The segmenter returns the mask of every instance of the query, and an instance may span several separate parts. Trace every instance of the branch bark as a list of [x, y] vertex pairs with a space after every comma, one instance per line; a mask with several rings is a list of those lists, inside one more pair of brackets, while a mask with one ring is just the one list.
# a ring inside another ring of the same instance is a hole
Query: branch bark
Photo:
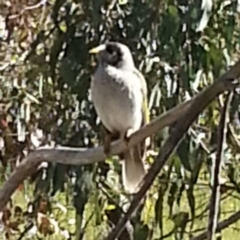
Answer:
[[228, 116], [230, 103], [232, 99], [233, 94], [232, 92], [228, 92], [225, 101], [223, 108], [222, 107], [218, 130], [217, 147], [216, 159], [213, 163], [212, 170], [213, 168], [212, 175], [212, 194], [210, 200], [209, 214], [208, 223], [208, 227], [207, 240], [212, 240], [216, 231], [217, 222], [218, 222], [220, 202], [220, 185], [219, 180], [222, 163], [223, 147], [226, 141], [227, 123]]
[[[79, 165], [90, 164], [102, 161], [106, 158], [105, 157], [102, 147], [98, 147], [89, 149], [83, 148], [75, 148], [60, 146], [56, 147], [42, 147], [33, 152], [29, 153], [10, 176], [8, 180], [3, 185], [0, 190], [0, 211], [2, 210], [9, 200], [11, 196], [21, 183], [32, 173], [37, 169], [41, 162], [55, 162], [65, 164], [75, 165]], [[185, 102], [163, 114], [133, 134], [130, 138], [128, 145], [132, 146], [149, 136], [169, 125], [179, 119], [181, 115], [185, 113], [189, 106], [192, 100], [188, 100], [190, 101]], [[115, 141], [111, 146], [111, 155], [117, 154], [123, 151], [127, 146], [121, 141]]]
[[174, 130], [171, 135], [167, 140], [161, 150], [159, 155], [151, 167], [149, 171], [145, 177], [141, 189], [137, 192], [132, 201], [126, 214], [120, 219], [118, 223], [115, 227], [106, 238], [108, 240], [114, 240], [118, 238], [122, 231], [125, 225], [130, 218], [132, 214], [136, 209], [138, 205], [143, 198], [167, 160], [177, 146], [180, 142], [183, 137], [192, 123], [207, 105], [216, 97], [220, 94], [227, 90], [232, 90], [234, 87], [233, 80], [240, 76], [240, 69], [237, 68], [240, 67], [240, 59], [236, 64], [219, 79], [209, 87], [196, 96], [191, 102], [191, 104], [185, 114], [177, 123]]
[[[0, 212], [4, 207], [21, 182], [29, 176], [38, 167], [41, 162], [56, 162], [66, 164], [78, 165], [89, 164], [101, 161], [105, 158], [102, 147], [100, 147], [89, 149], [80, 148], [58, 147], [54, 148], [50, 147], [43, 147], [29, 154], [20, 164], [10, 176], [8, 180], [2, 186], [0, 190]], [[200, 93], [192, 99], [175, 107], [157, 118], [132, 135], [128, 145], [131, 147], [145, 138], [153, 134], [176, 121], [187, 112], [187, 111], [192, 104], [208, 90], [208, 93], [213, 95], [212, 99], [219, 94], [226, 90], [232, 90], [232, 80], [238, 78], [240, 75], [240, 59], [236, 64], [219, 79], [219, 81], [215, 83], [204, 91]], [[118, 154], [128, 147], [121, 141], [117, 141], [112, 144], [112, 154]]]

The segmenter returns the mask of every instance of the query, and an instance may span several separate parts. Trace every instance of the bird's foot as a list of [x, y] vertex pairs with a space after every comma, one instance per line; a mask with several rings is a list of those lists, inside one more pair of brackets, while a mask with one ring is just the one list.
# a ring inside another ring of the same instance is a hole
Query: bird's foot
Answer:
[[128, 129], [125, 135], [124, 136], [124, 141], [126, 145], [128, 145], [130, 137], [135, 131], [132, 129]]
[[109, 131], [105, 128], [103, 128], [103, 151], [107, 158], [110, 157], [111, 153], [111, 142], [117, 140], [119, 137], [119, 133], [117, 132], [111, 132]]

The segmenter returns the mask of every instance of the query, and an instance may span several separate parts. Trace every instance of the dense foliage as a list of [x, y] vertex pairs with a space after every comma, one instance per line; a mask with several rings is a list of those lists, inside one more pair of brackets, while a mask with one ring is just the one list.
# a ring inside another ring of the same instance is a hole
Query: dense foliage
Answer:
[[[143, 73], [148, 83], [149, 103], [152, 119], [176, 105], [189, 99], [218, 78], [238, 57], [240, 40], [239, 15], [239, 6], [237, 0], [229, 1], [216, 0], [214, 4], [209, 0], [128, 0], [41, 0], [9, 0], [0, 3], [0, 71], [1, 75], [0, 88], [1, 112], [0, 116], [1, 144], [0, 166], [1, 182], [5, 181], [27, 152], [41, 145], [62, 145], [78, 147], [92, 147], [101, 144], [100, 126], [89, 95], [89, 87], [91, 76], [95, 68], [95, 59], [87, 53], [89, 49], [107, 40], [121, 41], [129, 46], [132, 51], [136, 65]], [[128, 206], [130, 197], [124, 191], [119, 180], [120, 167], [117, 159], [113, 158], [99, 164], [87, 166], [70, 166], [58, 164], [45, 165], [19, 188], [2, 215], [0, 223], [2, 227], [0, 231], [10, 239], [24, 239], [27, 235], [36, 240], [39, 235], [46, 239], [103, 239]], [[198, 118], [149, 191], [144, 203], [126, 227], [119, 239], [187, 239], [205, 229], [207, 224], [209, 198], [211, 194], [211, 166], [216, 154], [216, 133], [219, 122], [219, 115], [223, 100], [222, 96], [208, 107]], [[227, 138], [224, 147], [224, 165], [221, 175], [222, 179], [221, 194], [221, 210], [220, 219], [224, 219], [233, 211], [239, 210], [239, 138], [239, 96], [235, 93], [231, 106]], [[171, 131], [172, 127], [154, 135], [154, 147], [148, 154], [150, 164]], [[234, 239], [238, 234], [238, 223], [222, 232], [223, 239]]]

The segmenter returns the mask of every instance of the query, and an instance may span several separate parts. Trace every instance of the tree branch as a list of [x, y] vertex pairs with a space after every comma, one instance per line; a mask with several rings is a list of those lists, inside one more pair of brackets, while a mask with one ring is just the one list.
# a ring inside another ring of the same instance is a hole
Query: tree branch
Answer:
[[[78, 165], [95, 163], [96, 162], [103, 161], [105, 158], [102, 147], [92, 148], [93, 149], [75, 148], [63, 147], [49, 148], [43, 147], [29, 154], [20, 164], [10, 176], [8, 180], [3, 185], [0, 190], [0, 212], [4, 207], [21, 182], [25, 179], [35, 170], [36, 170], [39, 164], [44, 161], [51, 162], [56, 162], [66, 164]], [[206, 91], [214, 97], [226, 90], [231, 90], [233, 86], [231, 80], [238, 78], [240, 74], [240, 59], [235, 65], [220, 78], [218, 82], [216, 82], [206, 90], [200, 93], [192, 99], [175, 107], [157, 118], [147, 125], [142, 128], [131, 136], [128, 144], [130, 147], [136, 144], [145, 138], [153, 134], [176, 121], [187, 112], [192, 103], [196, 101], [200, 97], [204, 95]], [[112, 154], [118, 154], [128, 147], [121, 141], [117, 141], [112, 144]]]
[[[41, 162], [56, 162], [64, 164], [76, 165], [80, 165], [96, 163], [104, 160], [105, 158], [102, 147], [98, 147], [89, 149], [83, 148], [75, 148], [60, 146], [56, 147], [42, 147], [33, 152], [29, 153], [23, 161], [19, 165], [10, 176], [8, 180], [3, 185], [0, 190], [0, 211], [4, 208], [11, 196], [17, 188], [31, 173], [35, 171]], [[176, 121], [183, 114], [184, 114], [190, 105], [191, 101], [188, 101], [172, 109], [158, 117], [150, 123], [142, 128], [131, 136], [128, 145], [132, 146], [149, 136], [169, 125]], [[111, 146], [111, 155], [117, 154], [126, 149], [126, 145], [121, 141], [116, 141]]]
[[229, 91], [226, 97], [224, 105], [221, 111], [220, 120], [218, 129], [217, 146], [216, 160], [213, 163], [212, 170], [212, 175], [211, 179], [212, 185], [212, 194], [210, 199], [209, 216], [208, 223], [207, 240], [212, 240], [216, 231], [217, 222], [218, 222], [219, 205], [220, 201], [219, 202], [220, 194], [220, 187], [219, 180], [222, 163], [223, 147], [226, 140], [227, 122], [229, 106], [232, 99], [233, 93]]
[[[29, 153], [28, 155], [20, 164], [10, 176], [8, 180], [2, 187], [0, 190], [0, 212], [6, 204], [13, 193], [19, 185], [25, 179], [33, 172], [37, 169], [38, 165], [42, 162], [59, 162], [57, 163], [76, 165], [91, 164], [96, 162], [103, 161], [105, 158], [102, 147], [98, 147], [90, 149], [82, 148], [74, 148], [68, 147], [60, 146], [55, 148], [51, 147], [42, 147], [33, 152]], [[129, 146], [132, 146], [139, 142], [143, 139], [151, 135], [169, 125], [177, 120], [188, 108], [191, 101], [188, 101], [174, 108], [163, 114], [141, 129], [132, 135], [129, 141]], [[118, 141], [113, 143], [111, 149], [113, 155], [119, 153], [123, 150], [127, 148], [123, 141]]]
[[141, 188], [136, 194], [133, 199], [126, 214], [120, 219], [118, 223], [115, 227], [110, 233], [106, 239], [109, 240], [114, 240], [118, 238], [122, 231], [125, 225], [130, 218], [132, 214], [136, 209], [138, 205], [152, 184], [154, 180], [162, 168], [169, 157], [180, 142], [186, 132], [192, 123], [207, 105], [216, 97], [220, 94], [226, 90], [231, 90], [234, 88], [233, 81], [230, 81], [240, 77], [240, 69], [237, 68], [240, 66], [240, 60], [217, 81], [205, 90], [200, 93], [192, 100], [188, 110], [186, 111], [184, 116], [178, 121], [172, 133], [165, 143], [160, 152], [157, 158], [152, 165], [150, 169], [144, 179], [143, 184]]

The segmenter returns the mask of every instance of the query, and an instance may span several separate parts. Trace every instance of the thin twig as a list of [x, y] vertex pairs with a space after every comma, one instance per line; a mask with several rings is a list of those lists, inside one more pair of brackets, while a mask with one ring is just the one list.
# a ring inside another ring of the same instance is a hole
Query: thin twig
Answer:
[[220, 185], [219, 180], [222, 163], [223, 147], [225, 143], [226, 139], [228, 112], [231, 100], [232, 100], [233, 93], [228, 91], [225, 101], [224, 105], [221, 111], [220, 120], [218, 129], [217, 146], [216, 160], [213, 163], [212, 170], [213, 168], [212, 181], [212, 192], [210, 202], [209, 215], [207, 232], [207, 240], [212, 240], [216, 232], [216, 228], [219, 215], [219, 206], [220, 200], [219, 202], [220, 194]]
[[32, 222], [28, 223], [28, 224], [25, 228], [23, 232], [22, 232], [17, 240], [22, 240], [29, 231], [34, 225], [34, 224], [35, 223]]

